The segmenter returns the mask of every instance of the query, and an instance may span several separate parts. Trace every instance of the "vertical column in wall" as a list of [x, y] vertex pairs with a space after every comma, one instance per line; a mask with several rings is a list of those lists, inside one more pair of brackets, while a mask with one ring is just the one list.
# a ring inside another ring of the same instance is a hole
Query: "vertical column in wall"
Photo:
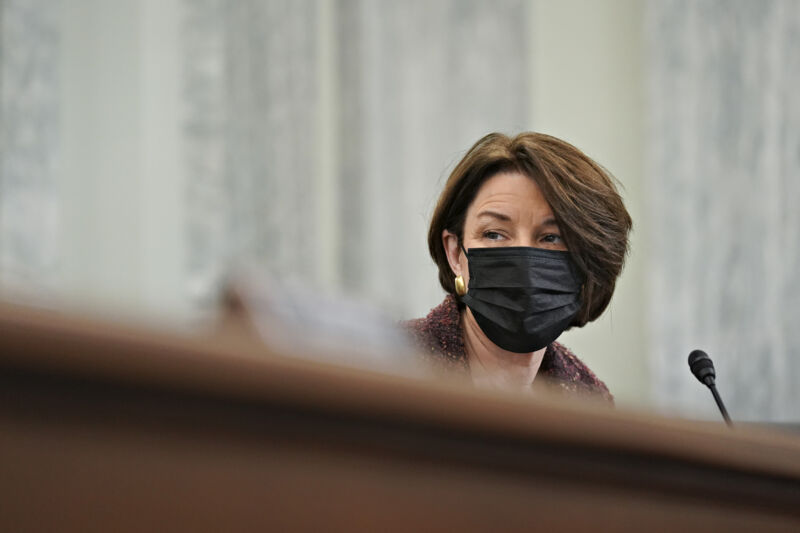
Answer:
[[7, 289], [44, 289], [51, 292], [58, 284], [60, 261], [60, 207], [62, 202], [59, 187], [60, 64], [60, 35], [59, 18], [61, 2], [16, 0], [2, 0], [0, 4], [0, 287]]
[[183, 81], [188, 107], [183, 132], [190, 178], [187, 183], [188, 270], [198, 305], [210, 304], [222, 278], [238, 261], [256, 261], [275, 276], [309, 281], [319, 276], [317, 258], [319, 248], [318, 185], [319, 100], [317, 26], [318, 6], [315, 1], [271, 3], [250, 0], [238, 2], [185, 2], [184, 50], [187, 74]]
[[185, 72], [180, 53], [180, 32], [183, 20], [182, 3], [178, 0], [142, 0], [139, 50], [142, 58], [140, 127], [142, 136], [141, 187], [141, 263], [142, 303], [152, 313], [167, 313], [171, 315], [183, 315], [191, 308], [185, 273], [186, 250], [185, 213], [187, 172], [182, 157], [181, 122], [185, 114], [180, 82]]
[[141, 91], [142, 57], [140, 48], [141, 4], [133, 2], [98, 0], [76, 0], [63, 3], [61, 14], [61, 148], [60, 186], [62, 207], [60, 248], [63, 262], [62, 285], [74, 299], [88, 305], [114, 303], [129, 305], [141, 305], [141, 206], [143, 201], [141, 183], [143, 146], [141, 117], [142, 109]]
[[314, 191], [316, 222], [314, 226], [316, 241], [313, 257], [317, 281], [325, 288], [339, 288], [341, 283], [341, 230], [339, 205], [346, 197], [341, 187], [340, 174], [340, 111], [339, 107], [340, 97], [338, 3], [334, 0], [317, 0], [316, 33], [317, 100], [316, 105], [316, 144], [317, 148]]
[[427, 227], [435, 200], [449, 169], [477, 139], [491, 131], [517, 131], [526, 127], [528, 112], [524, 2], [516, 0], [489, 3], [456, 1], [361, 2], [353, 0], [339, 3], [341, 110], [341, 173], [342, 274], [347, 288], [363, 293], [401, 316], [423, 315], [443, 297], [426, 245]]

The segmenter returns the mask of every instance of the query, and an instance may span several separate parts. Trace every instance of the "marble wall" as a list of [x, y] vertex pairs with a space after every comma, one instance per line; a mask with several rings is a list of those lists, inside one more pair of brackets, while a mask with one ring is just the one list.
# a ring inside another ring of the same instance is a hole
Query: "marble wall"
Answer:
[[792, 0], [749, 1], [745, 0], [654, 1], [648, 4], [646, 31], [648, 38], [648, 184], [651, 219], [650, 309], [652, 369], [658, 403], [664, 408], [692, 415], [718, 416], [709, 392], [690, 375], [685, 361], [692, 348], [705, 349], [716, 363], [719, 389], [734, 419], [800, 420], [800, 290], [800, 208], [800, 3]]
[[430, 212], [448, 169], [473, 142], [490, 130], [516, 131], [528, 127], [526, 4], [519, 0], [490, 3], [460, 0], [395, 2], [362, 0], [279, 2], [246, 0], [232, 4], [223, 1], [185, 2], [184, 47], [187, 73], [184, 84], [188, 105], [186, 122], [187, 166], [190, 170], [188, 235], [191, 242], [187, 268], [195, 286], [210, 289], [232, 259], [253, 258], [277, 274], [320, 283], [370, 298], [401, 316], [422, 315], [442, 297], [433, 266], [427, 257], [426, 232]]

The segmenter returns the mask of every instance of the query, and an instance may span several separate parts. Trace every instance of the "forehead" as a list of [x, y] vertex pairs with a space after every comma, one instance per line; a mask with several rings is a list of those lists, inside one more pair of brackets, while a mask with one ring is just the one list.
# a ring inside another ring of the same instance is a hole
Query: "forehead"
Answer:
[[484, 182], [467, 211], [467, 218], [474, 218], [485, 210], [499, 211], [513, 219], [538, 219], [552, 216], [552, 212], [539, 187], [533, 179], [518, 172], [514, 171], [495, 174]]

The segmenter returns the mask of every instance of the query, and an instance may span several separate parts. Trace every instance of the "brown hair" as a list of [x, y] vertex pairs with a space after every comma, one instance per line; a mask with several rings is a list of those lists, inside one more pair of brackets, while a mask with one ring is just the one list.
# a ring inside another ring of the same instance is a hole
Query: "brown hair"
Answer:
[[439, 281], [446, 292], [455, 294], [454, 279], [442, 241], [443, 230], [449, 230], [462, 242], [466, 212], [483, 183], [491, 176], [504, 171], [517, 171], [532, 178], [540, 188], [557, 221], [566, 245], [578, 267], [586, 278], [582, 295], [582, 306], [571, 326], [579, 327], [599, 317], [609, 304], [628, 251], [628, 237], [632, 222], [610, 174], [579, 150], [565, 141], [543, 134], [527, 132], [512, 138], [498, 133], [491, 133], [479, 140], [467, 153], [450, 175], [440, 196], [431, 221], [428, 237], [429, 251], [439, 270]]

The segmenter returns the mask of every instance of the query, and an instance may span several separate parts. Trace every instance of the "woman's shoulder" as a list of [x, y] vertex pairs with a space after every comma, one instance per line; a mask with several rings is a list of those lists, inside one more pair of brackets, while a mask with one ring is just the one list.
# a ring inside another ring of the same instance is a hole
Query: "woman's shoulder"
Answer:
[[548, 347], [540, 371], [547, 379], [572, 392], [599, 397], [613, 404], [613, 396], [603, 381], [599, 379], [589, 367], [579, 359], [577, 355], [564, 345], [558, 342], [553, 342]]
[[449, 366], [463, 367], [466, 363], [466, 358], [460, 326], [460, 316], [457, 302], [452, 295], [448, 295], [441, 304], [435, 307], [424, 317], [401, 322], [400, 325], [409, 335], [419, 351], [433, 363], [445, 363]]

